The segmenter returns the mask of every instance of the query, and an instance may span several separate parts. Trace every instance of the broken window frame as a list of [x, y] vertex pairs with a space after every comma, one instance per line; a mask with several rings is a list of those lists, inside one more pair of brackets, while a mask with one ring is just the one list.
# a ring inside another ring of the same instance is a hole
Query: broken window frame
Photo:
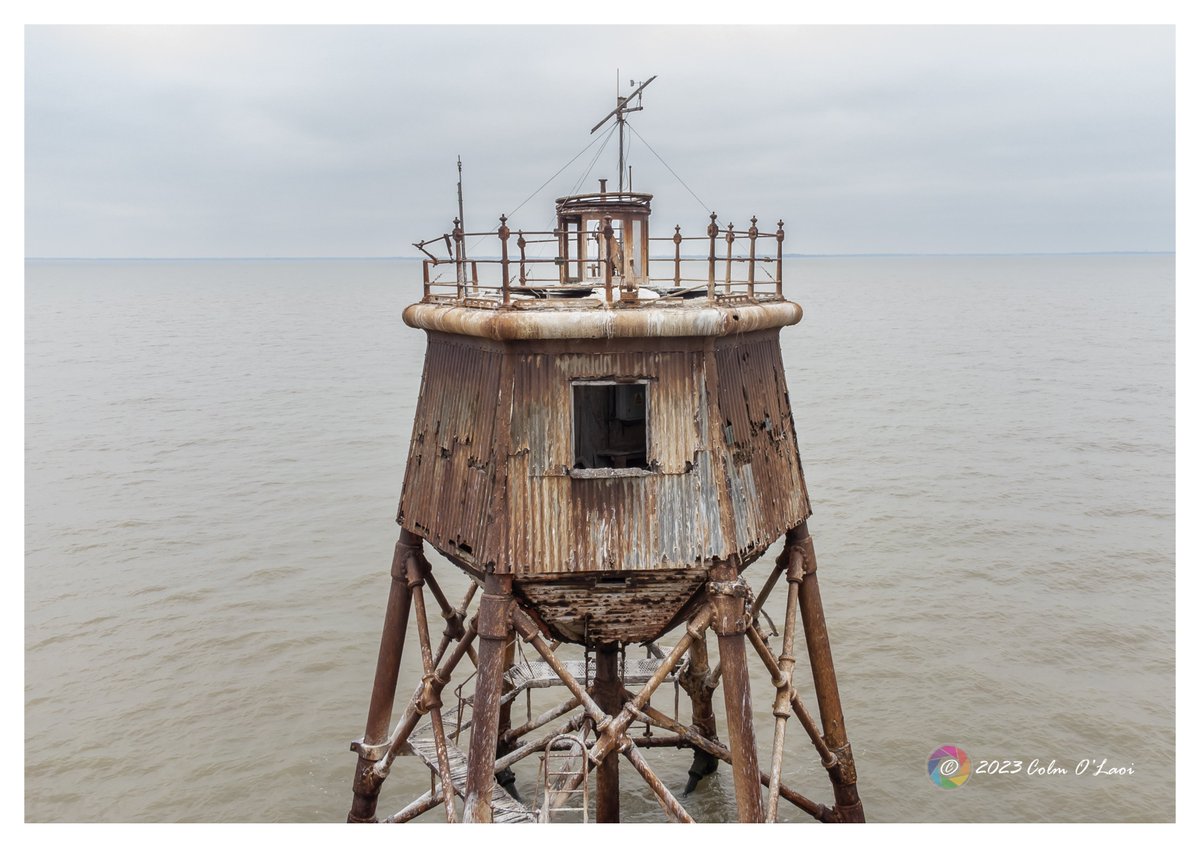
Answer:
[[[570, 381], [570, 413], [571, 417], [570, 440], [571, 462], [568, 468], [568, 476], [579, 479], [589, 479], [623, 477], [643, 477], [658, 474], [658, 463], [652, 452], [651, 414], [650, 416], [652, 378], [631, 378], [624, 379], [574, 379]], [[596, 467], [574, 468], [577, 457], [578, 437], [578, 423], [576, 419], [576, 387], [589, 386], [622, 386], [625, 385], [640, 385], [645, 387], [644, 427], [645, 467], [638, 466], [629, 468]]]

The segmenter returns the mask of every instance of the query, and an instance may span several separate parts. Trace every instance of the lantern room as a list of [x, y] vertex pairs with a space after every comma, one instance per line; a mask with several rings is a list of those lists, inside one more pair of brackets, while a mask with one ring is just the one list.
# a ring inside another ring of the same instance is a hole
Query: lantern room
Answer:
[[601, 179], [599, 193], [563, 197], [556, 200], [558, 248], [562, 263], [560, 282], [564, 284], [596, 284], [603, 281], [606, 264], [611, 263], [612, 277], [627, 291], [634, 291], [647, 281], [647, 258], [649, 254], [649, 220], [651, 195], [624, 191], [607, 192], [606, 180]]

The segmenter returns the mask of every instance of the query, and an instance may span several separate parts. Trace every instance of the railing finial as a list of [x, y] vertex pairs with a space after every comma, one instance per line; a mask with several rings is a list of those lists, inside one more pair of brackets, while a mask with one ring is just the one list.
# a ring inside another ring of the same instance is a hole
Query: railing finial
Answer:
[[777, 247], [776, 293], [778, 297], [783, 297], [783, 259], [784, 223], [781, 218], [778, 222], [778, 227], [776, 235]]
[[729, 222], [726, 236], [727, 246], [727, 250], [725, 280], [725, 288], [726, 294], [732, 293], [732, 273], [733, 251], [733, 245], [735, 241], [735, 235], [733, 223]]
[[719, 231], [717, 223], [717, 214], [715, 211], [710, 214], [710, 223], [706, 231], [709, 238], [708, 275], [708, 299], [711, 301], [715, 299], [715, 266], [716, 258], [715, 249], [716, 237]]
[[675, 225], [675, 232], [672, 240], [674, 244], [674, 284], [677, 289], [681, 284], [681, 265], [680, 247], [682, 239], [680, 225]]
[[507, 218], [505, 214], [500, 214], [500, 226], [497, 234], [501, 241], [502, 294], [502, 303], [504, 307], [509, 307], [511, 300], [508, 246], [508, 239], [511, 231], [507, 225]]
[[755, 297], [755, 275], [757, 259], [756, 252], [756, 242], [759, 232], [757, 226], [757, 216], [752, 216], [751, 221], [751, 225], [748, 231], [749, 245], [748, 277], [747, 281], [748, 293], [752, 299]]

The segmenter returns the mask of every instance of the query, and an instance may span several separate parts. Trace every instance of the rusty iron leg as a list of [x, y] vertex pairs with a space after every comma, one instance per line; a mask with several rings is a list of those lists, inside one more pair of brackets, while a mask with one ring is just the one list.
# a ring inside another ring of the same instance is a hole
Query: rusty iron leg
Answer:
[[[618, 647], [615, 643], [599, 646], [596, 652], [596, 674], [593, 690], [595, 702], [609, 716], [619, 715], [623, 705], [622, 686], [618, 664]], [[620, 810], [619, 793], [620, 789], [619, 770], [620, 763], [616, 751], [611, 751], [596, 767], [596, 821], [600, 823], [616, 823], [620, 821]]]
[[[714, 742], [718, 741], [715, 716], [712, 704], [716, 684], [709, 667], [707, 641], [703, 638], [694, 641], [689, 649], [689, 660], [686, 669], [680, 678], [680, 684], [689, 697], [691, 704], [692, 727], [702, 736]], [[692, 763], [688, 771], [688, 780], [684, 793], [685, 797], [694, 791], [702, 779], [716, 771], [718, 760], [710, 753], [700, 748], [695, 748]]]
[[813, 544], [805, 521], [787, 532], [786, 547], [798, 549], [803, 559], [803, 578], [799, 584], [799, 604], [825, 741], [838, 760], [828, 771], [836, 800], [834, 810], [838, 820], [846, 822], [865, 822], [862, 803], [858, 795], [853, 755], [848, 741], [816, 573], [817, 565]]
[[375, 776], [374, 764], [382, 755], [391, 720], [411, 601], [407, 574], [408, 562], [421, 548], [421, 538], [403, 529], [395, 548], [391, 571], [392, 577], [364, 737], [351, 746], [359, 754], [353, 785], [354, 798], [347, 819], [350, 823], [373, 822], [380, 788], [382, 781]]
[[707, 587], [714, 613], [713, 628], [716, 633], [722, 670], [722, 683], [739, 821], [746, 823], [763, 822], [763, 811], [745, 645], [749, 588], [738, 578], [736, 570], [730, 563], [720, 563], [709, 570], [710, 581]]
[[466, 782], [464, 822], [492, 822], [491, 800], [499, 727], [500, 705], [503, 683], [505, 647], [511, 637], [512, 577], [489, 574], [486, 579], [478, 616], [479, 643], [476, 686]]
[[[496, 757], [498, 761], [511, 752], [515, 747], [510, 733], [512, 724], [511, 717], [513, 701], [510, 699], [502, 704], [499, 711], [498, 728], [498, 739]], [[503, 662], [505, 673], [502, 686], [502, 695], [508, 695], [513, 687], [507, 678], [507, 674], [515, 662], [516, 638], [510, 638], [506, 643]], [[515, 800], [522, 801], [516, 786], [516, 777], [511, 768], [505, 767], [496, 773], [496, 780]]]

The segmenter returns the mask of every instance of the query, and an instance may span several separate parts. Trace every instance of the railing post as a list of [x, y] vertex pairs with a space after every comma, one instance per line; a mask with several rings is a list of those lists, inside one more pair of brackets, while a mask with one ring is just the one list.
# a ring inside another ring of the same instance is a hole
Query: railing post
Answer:
[[731, 284], [732, 255], [733, 251], [733, 245], [735, 238], [732, 221], [728, 226], [726, 238], [727, 244], [727, 255], [725, 281], [725, 286], [727, 295], [732, 291]]
[[509, 280], [509, 269], [510, 265], [508, 251], [508, 239], [510, 235], [510, 230], [506, 225], [507, 218], [503, 213], [500, 217], [500, 226], [498, 232], [501, 243], [502, 285], [502, 304], [507, 307], [510, 303], [511, 298]]
[[556, 264], [559, 270], [559, 285], [566, 285], [567, 281], [567, 242], [566, 231], [562, 229], [556, 229], [554, 233], [557, 241], [558, 249], [556, 260]]
[[751, 297], [754, 297], [756, 255], [755, 247], [758, 230], [756, 224], [757, 220], [756, 216], [752, 216], [751, 225], [748, 232], [749, 242], [749, 260], [748, 283], [748, 292]]
[[680, 247], [682, 238], [680, 232], [680, 226], [676, 224], [673, 240], [675, 246], [674, 265], [674, 282], [677, 289], [681, 284], [681, 270]]
[[523, 235], [523, 231], [519, 229], [517, 244], [520, 252], [519, 275], [519, 279], [521, 286], [526, 286], [526, 269], [525, 265], [526, 257], [525, 248], [527, 243]]
[[605, 216], [604, 220], [602, 254], [601, 260], [604, 265], [604, 273], [606, 297], [606, 303], [612, 304], [612, 275], [611, 240], [613, 235], [612, 220], [611, 216]]
[[776, 236], [777, 246], [776, 292], [779, 297], [783, 297], [783, 290], [782, 286], [783, 280], [783, 273], [782, 273], [784, 230], [783, 231], [784, 222], [779, 220]]
[[430, 285], [429, 264], [429, 260], [423, 260], [423, 274], [424, 298], [428, 299], [430, 295]]
[[708, 263], [708, 298], [711, 300], [715, 298], [715, 245], [716, 239], [719, 229], [716, 223], [717, 215], [714, 211], [710, 217], [710, 224], [707, 229], [707, 234], [710, 240]]
[[456, 269], [457, 297], [460, 299], [464, 297], [465, 272], [463, 261], [463, 231], [461, 227], [461, 222], [459, 218], [454, 218], [454, 227], [452, 231], [454, 246], [454, 260]]

